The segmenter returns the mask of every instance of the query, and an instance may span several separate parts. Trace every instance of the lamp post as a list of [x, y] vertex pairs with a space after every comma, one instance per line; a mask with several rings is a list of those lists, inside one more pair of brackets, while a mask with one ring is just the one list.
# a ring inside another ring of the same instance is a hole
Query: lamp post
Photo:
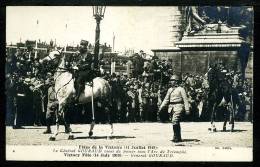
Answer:
[[94, 6], [92, 7], [93, 9], [93, 15], [96, 21], [96, 27], [95, 40], [94, 57], [95, 68], [97, 68], [99, 63], [98, 62], [99, 52], [99, 48], [100, 32], [100, 23], [101, 21], [104, 17], [106, 7], [104, 6]]

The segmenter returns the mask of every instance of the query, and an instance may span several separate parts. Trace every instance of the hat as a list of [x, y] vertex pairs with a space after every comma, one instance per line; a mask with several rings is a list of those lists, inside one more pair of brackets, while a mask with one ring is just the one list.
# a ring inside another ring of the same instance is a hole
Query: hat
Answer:
[[171, 75], [173, 76], [169, 79], [171, 80], [175, 80], [180, 81], [180, 77], [179, 76], [174, 74], [175, 75]]
[[89, 42], [85, 40], [81, 40], [80, 43], [80, 45], [84, 46], [88, 46], [88, 44]]
[[31, 79], [29, 78], [25, 78], [25, 80], [23, 80], [27, 83], [30, 83]]

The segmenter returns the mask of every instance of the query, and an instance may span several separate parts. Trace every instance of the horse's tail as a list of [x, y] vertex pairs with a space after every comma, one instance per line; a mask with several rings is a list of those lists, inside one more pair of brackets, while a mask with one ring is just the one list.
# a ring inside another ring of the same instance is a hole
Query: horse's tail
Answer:
[[107, 96], [106, 94], [107, 101], [111, 107], [112, 105], [112, 88], [108, 81], [105, 81], [105, 86], [107, 90]]
[[108, 81], [104, 80], [104, 85], [105, 83], [104, 89], [106, 89], [105, 92], [106, 90], [106, 95], [102, 97], [106, 98], [104, 100], [106, 104], [106, 105], [105, 109], [108, 115], [108, 120], [111, 125], [114, 121], [113, 115], [112, 112], [112, 88]]

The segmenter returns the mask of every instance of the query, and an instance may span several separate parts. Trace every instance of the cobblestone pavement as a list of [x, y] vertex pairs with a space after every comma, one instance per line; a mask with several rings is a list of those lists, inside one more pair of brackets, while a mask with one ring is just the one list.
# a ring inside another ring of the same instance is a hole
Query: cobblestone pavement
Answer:
[[[98, 144], [115, 145], [144, 145], [167, 146], [171, 146], [173, 145], [193, 147], [200, 146], [210, 146], [214, 147], [218, 146], [223, 147], [247, 147], [252, 148], [253, 144], [253, 124], [249, 122], [235, 122], [235, 132], [222, 132], [222, 122], [216, 122], [217, 132], [212, 132], [208, 131], [210, 124], [209, 122], [183, 122], [181, 125], [183, 142], [179, 143], [172, 143], [172, 127], [170, 123], [118, 123], [114, 124], [114, 135], [109, 140], [107, 137], [110, 133], [110, 124], [97, 124], [94, 129], [94, 133], [93, 137], [89, 138], [88, 133], [90, 125], [88, 124], [75, 124], [71, 125], [72, 131], [73, 129], [74, 140], [68, 140], [68, 134], [64, 134], [64, 126], [60, 126], [60, 134], [57, 136], [56, 141], [49, 141], [50, 134], [42, 134], [46, 130], [44, 126], [39, 127], [25, 126], [25, 129], [13, 129], [9, 126], [6, 127], [6, 144], [9, 145], [77, 145], [81, 144], [88, 145]], [[53, 132], [56, 126], [52, 126]]]

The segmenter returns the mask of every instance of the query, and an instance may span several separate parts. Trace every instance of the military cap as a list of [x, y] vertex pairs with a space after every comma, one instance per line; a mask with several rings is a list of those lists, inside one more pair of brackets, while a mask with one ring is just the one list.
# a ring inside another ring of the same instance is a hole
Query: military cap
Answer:
[[89, 42], [85, 40], [81, 40], [80, 43], [80, 45], [84, 46], [88, 46], [88, 44]]
[[25, 80], [23, 80], [27, 83], [30, 83], [31, 79], [29, 78], [25, 78]]

